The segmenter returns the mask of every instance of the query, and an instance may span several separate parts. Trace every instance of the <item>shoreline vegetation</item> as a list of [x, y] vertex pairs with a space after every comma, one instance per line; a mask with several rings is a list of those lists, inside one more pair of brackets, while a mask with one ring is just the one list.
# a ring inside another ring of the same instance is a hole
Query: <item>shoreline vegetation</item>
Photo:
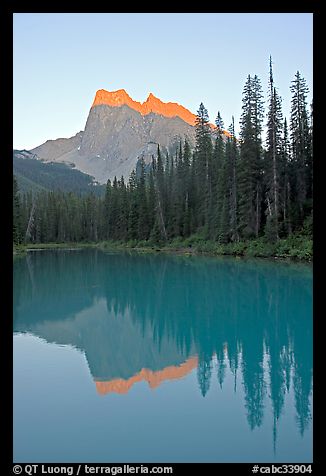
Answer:
[[313, 262], [313, 240], [308, 236], [301, 234], [296, 234], [273, 243], [267, 242], [265, 238], [260, 238], [253, 240], [222, 244], [210, 240], [206, 240], [197, 235], [191, 236], [185, 239], [176, 238], [167, 242], [155, 242], [148, 240], [136, 241], [138, 240], [120, 241], [81, 242], [63, 243], [31, 243], [27, 244], [13, 245], [13, 256], [25, 255], [27, 251], [53, 249], [57, 249], [74, 250], [84, 248], [96, 248], [106, 251], [133, 251], [141, 253], [156, 253], [163, 252], [175, 254], [192, 255], [227, 256], [249, 258], [288, 259], [298, 261]]

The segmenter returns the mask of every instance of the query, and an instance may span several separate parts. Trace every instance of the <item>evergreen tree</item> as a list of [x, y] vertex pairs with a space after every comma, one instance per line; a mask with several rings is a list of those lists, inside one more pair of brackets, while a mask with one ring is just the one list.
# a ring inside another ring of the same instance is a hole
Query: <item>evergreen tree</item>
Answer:
[[32, 192], [28, 192], [26, 195], [25, 208], [25, 220], [26, 218], [24, 225], [25, 237], [25, 241], [29, 242], [33, 242], [34, 230], [34, 219], [35, 215], [36, 201], [34, 196]]
[[103, 209], [104, 217], [104, 228], [103, 226], [104, 239], [109, 239], [111, 234], [110, 233], [110, 218], [111, 204], [112, 192], [111, 181], [108, 179], [106, 186], [106, 188], [104, 200], [104, 211]]
[[181, 227], [180, 227], [182, 216], [182, 202], [180, 186], [181, 184], [178, 179], [177, 168], [179, 162], [182, 162], [182, 155], [179, 159], [180, 145], [178, 150], [176, 151], [175, 159], [172, 155], [170, 161], [169, 171], [167, 173], [167, 200], [168, 198], [166, 215], [167, 217], [167, 232], [169, 237], [173, 238], [180, 235], [181, 231]]
[[229, 128], [229, 136], [227, 140], [226, 151], [226, 159], [229, 164], [230, 172], [230, 210], [229, 208], [230, 216], [230, 237], [231, 241], [239, 241], [238, 224], [238, 203], [237, 180], [237, 171], [239, 156], [237, 141], [235, 135], [234, 118], [232, 115], [232, 122]]
[[140, 176], [137, 185], [137, 191], [138, 213], [138, 238], [142, 240], [148, 240], [150, 232], [149, 223], [149, 217], [147, 197], [145, 178], [145, 163], [143, 157], [140, 160]]
[[244, 88], [240, 136], [241, 141], [238, 182], [239, 204], [239, 227], [241, 235], [246, 238], [259, 235], [261, 225], [262, 175], [262, 142], [261, 135], [262, 131], [263, 109], [263, 103], [260, 80], [256, 75], [252, 78], [249, 74]]
[[292, 93], [290, 131], [291, 133], [291, 143], [293, 166], [295, 174], [295, 202], [297, 206], [295, 221], [296, 228], [302, 224], [304, 217], [311, 211], [311, 203], [307, 203], [307, 199], [311, 198], [311, 174], [312, 166], [311, 147], [309, 121], [307, 109], [307, 95], [309, 91], [304, 78], [300, 74], [298, 70], [290, 88]]
[[281, 215], [281, 232], [284, 236], [292, 234], [292, 206], [291, 199], [293, 186], [292, 188], [291, 184], [294, 181], [291, 179], [292, 173], [292, 164], [290, 154], [290, 145], [288, 132], [287, 121], [285, 117], [284, 121], [282, 138], [281, 155], [281, 188], [280, 192], [281, 196], [281, 200], [280, 200], [282, 208]]
[[225, 153], [226, 153], [225, 142], [222, 128], [223, 122], [219, 111], [216, 121], [217, 129], [217, 134], [213, 156], [212, 175], [211, 181], [214, 199], [211, 209], [211, 214], [212, 218], [211, 225], [211, 231], [210, 236], [214, 239], [224, 244], [228, 239], [228, 224], [229, 202], [229, 188], [228, 165]]
[[155, 192], [154, 175], [154, 158], [152, 158], [152, 162], [148, 178], [148, 223], [150, 232], [150, 236], [152, 235], [154, 227], [156, 216], [155, 210], [156, 196]]
[[176, 152], [175, 169], [173, 179], [173, 185], [172, 189], [173, 199], [173, 204], [175, 217], [174, 226], [174, 236], [184, 236], [185, 195], [185, 190], [186, 186], [185, 181], [185, 173], [183, 159], [183, 152], [181, 140], [180, 140], [178, 148]]
[[312, 208], [313, 192], [313, 102], [312, 100], [310, 107], [310, 119], [309, 140], [309, 153], [307, 165], [308, 167], [308, 196], [311, 197], [311, 206]]
[[138, 200], [137, 183], [136, 176], [136, 172], [132, 171], [129, 178], [128, 188], [129, 196], [129, 203], [128, 226], [128, 240], [136, 240], [138, 237], [138, 219], [139, 219]]
[[118, 179], [117, 188], [117, 197], [118, 195], [117, 202], [118, 213], [117, 226], [117, 236], [119, 240], [126, 240], [128, 232], [128, 213], [129, 209], [127, 189], [124, 180], [123, 175], [119, 181]]
[[264, 174], [266, 193], [266, 200], [267, 204], [266, 211], [267, 219], [265, 228], [265, 232], [270, 242], [276, 241], [279, 237], [279, 215], [281, 207], [280, 200], [281, 196], [280, 191], [281, 161], [282, 137], [282, 123], [283, 121], [281, 107], [281, 100], [274, 85], [272, 65], [272, 58], [270, 57], [269, 92], [269, 108], [267, 116], [267, 138], [266, 140], [267, 146], [264, 163]]
[[[166, 206], [165, 185], [165, 177], [163, 163], [162, 159], [159, 145], [158, 144], [157, 157], [157, 161], [155, 166], [155, 170], [153, 175], [154, 179], [155, 192], [156, 198], [156, 205], [155, 203], [156, 211], [156, 230], [160, 229], [160, 239], [167, 240], [166, 223], [165, 210]], [[158, 234], [156, 231], [156, 236]]]
[[18, 244], [22, 242], [22, 224], [21, 203], [20, 201], [18, 187], [16, 178], [13, 175], [13, 242], [14, 244]]
[[111, 202], [109, 216], [109, 238], [115, 240], [119, 239], [118, 225], [119, 217], [119, 198], [118, 181], [115, 175], [112, 185], [111, 194]]
[[220, 229], [221, 211], [223, 207], [223, 199], [225, 190], [224, 183], [224, 179], [223, 175], [225, 166], [225, 146], [221, 124], [223, 123], [220, 113], [219, 111], [216, 120], [217, 130], [213, 154], [212, 160], [211, 175], [212, 198], [209, 209], [209, 227], [208, 231], [210, 239], [218, 239]]
[[220, 111], [219, 110], [215, 121], [215, 122], [217, 129], [219, 132], [223, 132], [224, 127], [224, 123], [221, 117]]
[[192, 196], [194, 192], [192, 185], [191, 178], [191, 151], [189, 143], [187, 140], [185, 140], [183, 150], [182, 173], [180, 180], [183, 185], [183, 189], [184, 211], [183, 220], [182, 224], [183, 236], [189, 236], [191, 232], [191, 220]]
[[[87, 233], [86, 237], [87, 241], [94, 242], [98, 241], [98, 228], [97, 203], [96, 198], [94, 193], [90, 193], [86, 198], [86, 223]], [[115, 195], [117, 194], [116, 189], [117, 185], [117, 181], [115, 180], [113, 187]], [[117, 217], [115, 220], [115, 237], [117, 237]], [[119, 210], [116, 201], [116, 217], [120, 216], [119, 215]]]
[[195, 123], [196, 135], [196, 143], [194, 159], [195, 190], [196, 194], [196, 222], [199, 228], [203, 227], [208, 224], [208, 211], [210, 207], [210, 203], [212, 198], [212, 188], [210, 172], [212, 157], [212, 152], [211, 129], [210, 130], [208, 111], [201, 102], [198, 110]]

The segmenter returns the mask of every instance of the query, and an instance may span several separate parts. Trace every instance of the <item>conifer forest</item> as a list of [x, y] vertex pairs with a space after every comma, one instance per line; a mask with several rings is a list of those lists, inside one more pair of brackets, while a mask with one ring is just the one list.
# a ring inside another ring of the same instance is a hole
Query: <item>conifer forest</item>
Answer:
[[261, 80], [255, 75], [248, 75], [243, 90], [239, 137], [235, 135], [234, 118], [227, 128], [219, 111], [212, 126], [206, 107], [201, 103], [198, 108], [195, 127], [196, 137], [195, 148], [185, 139], [181, 138], [173, 154], [163, 153], [158, 145], [150, 163], [140, 159], [129, 178], [117, 177], [107, 182], [105, 194], [101, 196], [92, 193], [82, 194], [52, 190], [23, 193], [19, 192], [15, 175], [13, 186], [13, 241], [15, 245], [33, 243], [116, 242], [147, 245], [167, 244], [172, 242], [189, 243], [199, 240], [224, 246], [260, 239], [267, 245], [278, 243], [292, 237], [299, 237], [312, 244], [313, 202], [313, 104], [307, 104], [308, 87], [299, 70], [290, 84], [292, 97], [290, 118], [283, 117], [282, 99], [274, 82], [272, 64], [270, 58], [268, 95], [264, 98]]

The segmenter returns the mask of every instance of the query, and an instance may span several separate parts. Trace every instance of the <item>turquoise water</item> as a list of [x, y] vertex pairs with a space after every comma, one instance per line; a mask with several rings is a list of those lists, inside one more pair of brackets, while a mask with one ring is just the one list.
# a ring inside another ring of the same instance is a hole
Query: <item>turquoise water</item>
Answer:
[[25, 257], [14, 261], [14, 462], [312, 462], [312, 271], [309, 265], [229, 258], [194, 257], [101, 252], [97, 250], [31, 251]]

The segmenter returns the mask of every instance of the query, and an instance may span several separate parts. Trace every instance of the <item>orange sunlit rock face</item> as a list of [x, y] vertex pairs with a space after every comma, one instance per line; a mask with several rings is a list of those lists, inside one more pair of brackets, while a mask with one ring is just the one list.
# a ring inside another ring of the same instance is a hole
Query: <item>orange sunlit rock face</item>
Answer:
[[127, 393], [134, 384], [143, 380], [147, 382], [152, 389], [156, 388], [164, 381], [169, 380], [178, 379], [188, 374], [192, 370], [197, 367], [198, 361], [198, 357], [192, 357], [179, 366], [171, 366], [159, 371], [152, 371], [147, 369], [143, 369], [136, 375], [127, 380], [121, 379], [115, 379], [107, 382], [95, 381], [97, 392], [102, 395], [113, 392], [121, 394]]
[[[152, 112], [167, 117], [179, 117], [189, 124], [193, 126], [195, 125], [196, 115], [192, 113], [180, 104], [171, 102], [165, 103], [151, 93], [149, 95], [146, 101], [142, 103], [133, 100], [124, 89], [111, 92], [102, 89], [97, 91], [92, 107], [100, 105], [108, 105], [112, 107], [119, 107], [123, 105], [126, 105], [143, 115], [146, 115]], [[212, 129], [216, 129], [216, 125], [210, 124]], [[226, 131], [222, 132], [227, 136], [231, 135]]]
[[133, 100], [124, 89], [111, 92], [102, 89], [102, 90], [97, 91], [92, 107], [103, 104], [115, 107], [126, 105], [137, 111], [143, 115], [146, 115], [152, 112], [168, 117], [173, 117], [178, 116], [190, 125], [194, 125], [196, 116], [179, 104], [170, 102], [165, 103], [151, 93], [149, 95], [146, 101], [142, 103]]

